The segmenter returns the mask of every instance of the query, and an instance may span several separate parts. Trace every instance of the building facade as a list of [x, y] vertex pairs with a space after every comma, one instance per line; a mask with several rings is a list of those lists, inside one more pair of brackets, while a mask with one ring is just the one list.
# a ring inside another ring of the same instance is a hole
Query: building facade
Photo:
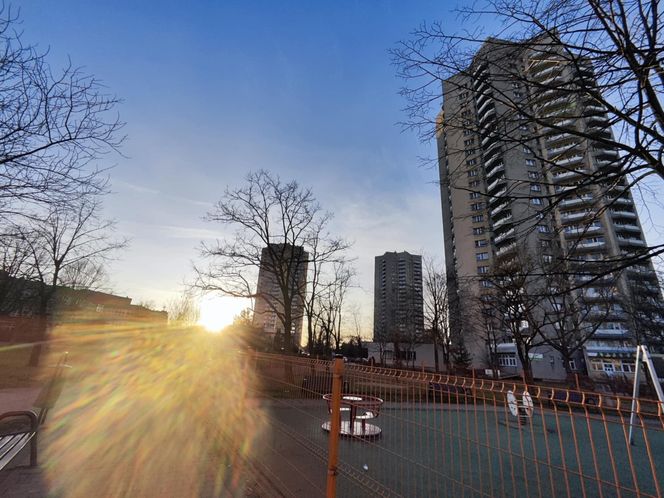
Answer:
[[398, 347], [401, 343], [404, 351], [408, 350], [407, 345], [421, 341], [424, 330], [422, 280], [422, 261], [420, 255], [413, 255], [405, 252], [387, 252], [383, 255], [375, 257], [374, 306], [374, 342], [387, 342], [396, 343], [397, 350], [394, 354], [399, 354]]
[[45, 285], [36, 281], [10, 277], [0, 271], [0, 342], [29, 342], [39, 339], [43, 323], [39, 316], [46, 316], [50, 327], [64, 327], [71, 329], [106, 331], [116, 327], [129, 327], [138, 329], [146, 327], [166, 327], [168, 322], [168, 312], [152, 310], [140, 305], [132, 304], [132, 298], [86, 289], [75, 289], [59, 285], [53, 292], [44, 315], [41, 315], [41, 297]]
[[[635, 343], [642, 342], [636, 302], [650, 304], [650, 326], [661, 327], [661, 290], [651, 262], [646, 259], [619, 271], [606, 271], [604, 263], [639, 254], [646, 244], [633, 199], [624, 177], [619, 175], [621, 154], [604, 139], [614, 138], [606, 112], [598, 105], [580, 97], [574, 86], [595, 84], [590, 65], [571, 65], [554, 46], [545, 56], [528, 48], [489, 39], [476, 55], [469, 69], [443, 82], [443, 108], [439, 116], [437, 131], [446, 268], [451, 299], [450, 326], [464, 338], [476, 368], [498, 366], [502, 371], [518, 373], [522, 362], [516, 353], [515, 334], [533, 334], [533, 327], [539, 327], [541, 335], [575, 337], [584, 344], [564, 361], [560, 350], [544, 344], [531, 347], [528, 354], [534, 378], [562, 378], [571, 371], [586, 371], [595, 378], [633, 373]], [[496, 277], [496, 270], [509, 264], [513, 268], [529, 266], [521, 292], [534, 288], [550, 290], [548, 303], [540, 299], [535, 313], [521, 297], [512, 315], [529, 318], [511, 329], [504, 321], [509, 310], [498, 311], [494, 305], [506, 276]], [[585, 139], [564, 130], [575, 129], [587, 134]]]
[[[262, 249], [253, 317], [253, 325], [262, 329], [276, 347], [293, 348], [299, 348], [301, 344], [304, 312], [304, 303], [307, 279], [307, 265], [308, 253], [300, 246], [294, 246], [287, 244], [272, 244]], [[283, 323], [287, 317], [291, 323], [291, 345], [283, 342], [284, 336]]]

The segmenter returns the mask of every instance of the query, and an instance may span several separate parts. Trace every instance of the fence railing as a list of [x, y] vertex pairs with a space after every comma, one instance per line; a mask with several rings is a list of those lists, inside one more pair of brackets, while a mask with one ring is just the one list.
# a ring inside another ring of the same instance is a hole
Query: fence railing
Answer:
[[270, 427], [303, 449], [307, 465], [292, 461], [292, 469], [310, 469], [302, 474], [321, 495], [336, 496], [473, 496], [662, 497], [664, 469], [664, 408], [660, 402], [642, 399], [636, 402], [633, 445], [629, 441], [631, 399], [603, 394], [498, 381], [365, 366], [335, 360], [339, 372], [338, 395], [323, 399], [324, 394], [335, 394], [333, 378], [334, 362], [306, 358], [254, 353], [246, 361], [257, 381], [252, 394], [270, 406], [266, 411]]

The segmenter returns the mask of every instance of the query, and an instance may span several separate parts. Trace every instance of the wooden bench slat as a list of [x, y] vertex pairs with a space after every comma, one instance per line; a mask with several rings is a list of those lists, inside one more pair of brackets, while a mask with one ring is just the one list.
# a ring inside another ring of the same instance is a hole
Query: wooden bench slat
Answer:
[[10, 438], [9, 444], [6, 444], [1, 454], [0, 452], [0, 469], [4, 468], [31, 440], [35, 435], [35, 433], [16, 434]]
[[11, 444], [12, 444], [16, 436], [16, 434], [8, 434], [10, 435], [6, 435], [0, 436], [0, 455], [3, 455], [7, 450], [8, 452], [7, 447]]

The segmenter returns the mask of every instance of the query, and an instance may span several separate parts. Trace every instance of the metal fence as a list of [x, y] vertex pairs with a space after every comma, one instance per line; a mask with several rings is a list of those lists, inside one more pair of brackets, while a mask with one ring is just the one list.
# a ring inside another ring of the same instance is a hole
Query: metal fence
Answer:
[[[290, 452], [285, 448], [271, 448], [288, 468], [321, 496], [405, 496], [473, 496], [661, 497], [664, 471], [664, 415], [661, 403], [642, 399], [636, 404], [633, 444], [629, 444], [631, 399], [595, 393], [489, 380], [365, 366], [335, 360], [340, 373], [339, 396], [322, 397], [333, 392], [333, 362], [267, 354], [251, 354], [245, 358], [255, 380], [253, 395], [264, 407], [268, 425], [299, 451]], [[329, 426], [337, 413], [340, 430]]]

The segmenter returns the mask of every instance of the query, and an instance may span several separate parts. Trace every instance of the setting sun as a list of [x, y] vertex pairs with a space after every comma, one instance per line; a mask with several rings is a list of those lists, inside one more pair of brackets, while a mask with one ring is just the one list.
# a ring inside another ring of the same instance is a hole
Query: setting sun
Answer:
[[251, 306], [250, 300], [225, 296], [208, 295], [202, 298], [200, 302], [200, 316], [198, 323], [211, 332], [218, 332], [225, 327], [233, 322], [234, 317], [238, 315], [243, 310]]

